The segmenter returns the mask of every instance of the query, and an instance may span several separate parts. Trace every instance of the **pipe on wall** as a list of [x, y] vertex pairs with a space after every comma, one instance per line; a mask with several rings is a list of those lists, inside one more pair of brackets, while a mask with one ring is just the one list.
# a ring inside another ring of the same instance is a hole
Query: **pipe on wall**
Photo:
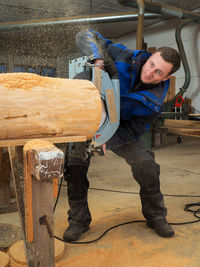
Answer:
[[183, 95], [186, 91], [190, 83], [191, 77], [190, 70], [187, 59], [185, 52], [185, 51], [181, 37], [181, 33], [184, 26], [192, 22], [194, 22], [194, 20], [185, 20], [181, 21], [176, 28], [175, 35], [176, 41], [180, 54], [183, 66], [185, 73], [185, 81], [182, 87], [180, 88], [178, 93], [173, 98], [170, 102], [174, 102], [178, 96], [179, 95]]
[[[152, 12], [160, 14], [165, 15], [176, 17], [184, 19], [195, 19], [199, 20], [200, 18], [200, 13], [196, 12], [189, 11], [178, 8], [171, 6], [163, 4], [156, 2], [156, 3], [154, 2], [144, 1], [145, 11], [148, 12]], [[136, 0], [117, 0], [121, 5], [134, 8], [138, 8], [138, 5]]]
[[144, 0], [137, 0], [138, 8], [138, 17], [137, 30], [136, 45], [136, 49], [138, 50], [142, 50], [143, 42], [143, 33], [144, 17], [144, 11], [145, 9], [144, 4]]
[[[0, 31], [4, 31], [5, 30], [6, 32], [10, 30], [19, 30], [30, 27], [52, 26], [59, 25], [68, 25], [66, 24], [75, 25], [93, 24], [106, 23], [121, 22], [130, 21], [134, 21], [138, 19], [138, 14], [136, 13], [131, 13], [131, 12], [127, 14], [122, 13], [118, 13], [110, 14], [106, 16], [96, 16], [88, 17], [74, 18], [68, 19], [50, 20], [34, 21], [18, 22], [6, 24], [0, 24]], [[153, 19], [160, 18], [160, 14], [146, 13], [144, 15], [145, 19]]]

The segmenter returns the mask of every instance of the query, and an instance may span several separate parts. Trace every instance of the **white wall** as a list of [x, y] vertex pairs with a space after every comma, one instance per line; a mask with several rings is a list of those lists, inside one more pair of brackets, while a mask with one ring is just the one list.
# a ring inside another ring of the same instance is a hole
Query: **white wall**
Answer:
[[[191, 81], [189, 86], [184, 96], [185, 97], [191, 98], [193, 111], [195, 113], [200, 113], [200, 23], [191, 23], [182, 28], [181, 35], [185, 51], [190, 69], [191, 75]], [[177, 49], [177, 46], [175, 38], [175, 33], [176, 25], [181, 21], [178, 19], [173, 19], [168, 21], [155, 24], [144, 29], [144, 41], [147, 43], [148, 47], [152, 47], [169, 46]], [[128, 35], [125, 35], [119, 39], [113, 41], [115, 42], [122, 43], [131, 49], [135, 49], [136, 43], [136, 33], [134, 32]], [[180, 69], [174, 74], [176, 77], [176, 93], [183, 86], [185, 79], [185, 75], [184, 70], [182, 65]]]

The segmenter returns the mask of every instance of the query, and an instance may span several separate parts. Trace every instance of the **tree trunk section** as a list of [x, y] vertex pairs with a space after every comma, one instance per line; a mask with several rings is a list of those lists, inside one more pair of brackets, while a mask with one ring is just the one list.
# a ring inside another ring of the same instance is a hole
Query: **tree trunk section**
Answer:
[[85, 80], [68, 79], [44, 77], [35, 74], [25, 73], [8, 73], [6, 74], [0, 74], [0, 124], [0, 140], [30, 138], [54, 137], [65, 136], [86, 136], [87, 139], [91, 139], [98, 129], [100, 122], [102, 109], [100, 95], [97, 89], [92, 82]]

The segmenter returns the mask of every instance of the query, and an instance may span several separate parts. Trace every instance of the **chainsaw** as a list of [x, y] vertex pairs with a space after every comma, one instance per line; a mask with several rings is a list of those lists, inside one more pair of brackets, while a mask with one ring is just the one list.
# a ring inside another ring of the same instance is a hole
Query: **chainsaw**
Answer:
[[119, 126], [120, 116], [120, 97], [119, 80], [117, 76], [111, 77], [108, 72], [99, 68], [97, 64], [92, 64], [87, 56], [86, 56], [69, 61], [69, 79], [87, 79], [94, 83], [99, 91], [101, 99], [102, 105], [102, 112], [101, 121], [98, 129], [96, 133], [93, 137], [88, 148], [91, 153], [95, 151], [100, 155], [102, 155], [102, 150], [101, 145], [106, 143], [114, 134]]

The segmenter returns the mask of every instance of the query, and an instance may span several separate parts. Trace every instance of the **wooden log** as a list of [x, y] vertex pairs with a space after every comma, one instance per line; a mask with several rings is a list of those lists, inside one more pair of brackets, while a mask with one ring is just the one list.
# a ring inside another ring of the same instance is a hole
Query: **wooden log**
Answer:
[[92, 138], [98, 129], [101, 119], [101, 114], [102, 110], [100, 94], [95, 86], [92, 82], [85, 80], [79, 80], [43, 77], [36, 74], [26, 73], [8, 73], [0, 75], [0, 92], [1, 96], [0, 101], [0, 140], [15, 139], [20, 139], [24, 138], [29, 139], [47, 137], [74, 136], [84, 136], [88, 139]]
[[0, 266], [3, 267], [8, 267], [9, 265], [9, 258], [8, 254], [5, 253], [0, 251]]
[[191, 136], [200, 137], [200, 121], [184, 120], [180, 120], [166, 119], [164, 125], [168, 129], [168, 133], [174, 134]]
[[[27, 261], [24, 246], [23, 240], [21, 240], [15, 243], [10, 247], [8, 252], [10, 256], [10, 267], [30, 267], [27, 265]], [[55, 246], [54, 261], [56, 262], [60, 261], [64, 255], [65, 251], [65, 244], [62, 242], [56, 239], [54, 239], [54, 248]], [[0, 265], [2, 267], [5, 265]], [[8, 259], [9, 261], [9, 257], [8, 255]], [[0, 258], [0, 262], [1, 264], [1, 260]], [[4, 266], [7, 267], [7, 266], [8, 265]]]

